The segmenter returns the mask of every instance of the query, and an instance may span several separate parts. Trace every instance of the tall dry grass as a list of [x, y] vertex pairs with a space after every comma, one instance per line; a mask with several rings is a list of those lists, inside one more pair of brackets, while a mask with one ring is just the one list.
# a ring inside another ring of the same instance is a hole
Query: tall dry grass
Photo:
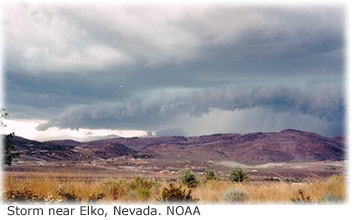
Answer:
[[223, 202], [223, 196], [228, 190], [235, 189], [239, 189], [247, 194], [247, 198], [245, 201], [249, 203], [291, 203], [293, 199], [299, 198], [299, 189], [307, 196], [310, 196], [310, 200], [313, 202], [322, 202], [322, 199], [327, 195], [333, 195], [339, 197], [343, 202], [346, 198], [346, 185], [344, 176], [333, 176], [325, 180], [318, 179], [314, 179], [308, 182], [302, 183], [274, 182], [257, 182], [237, 183], [226, 181], [208, 181], [197, 188], [194, 192], [194, 196], [200, 198], [200, 201], [209, 202]]
[[[45, 199], [45, 201], [56, 202], [66, 201], [66, 197], [63, 192], [76, 196], [78, 202], [87, 202], [96, 195], [100, 198], [99, 202], [111, 202], [116, 201], [132, 203], [153, 203], [161, 201], [161, 192], [164, 187], [168, 186], [168, 182], [141, 178], [129, 179], [116, 178], [112, 179], [88, 180], [90, 179], [82, 180], [70, 175], [63, 175], [67, 178], [50, 177], [46, 175], [42, 175], [32, 176], [31, 178], [11, 176], [5, 175], [4, 179], [3, 196], [4, 200], [11, 202], [16, 194], [24, 192], [27, 190], [33, 194]], [[346, 184], [344, 176], [333, 176], [326, 179], [316, 179], [303, 183], [273, 182], [254, 182], [238, 183], [222, 180], [214, 180], [202, 181], [200, 185], [192, 190], [193, 197], [198, 198], [200, 203], [225, 203], [224, 195], [231, 190], [238, 190], [244, 193], [246, 197], [243, 202], [248, 203], [293, 203], [293, 200], [301, 198], [299, 190], [306, 196], [309, 196], [311, 202], [315, 203], [322, 202], [326, 202], [325, 198], [331, 196], [336, 198], [341, 201], [346, 200]]]

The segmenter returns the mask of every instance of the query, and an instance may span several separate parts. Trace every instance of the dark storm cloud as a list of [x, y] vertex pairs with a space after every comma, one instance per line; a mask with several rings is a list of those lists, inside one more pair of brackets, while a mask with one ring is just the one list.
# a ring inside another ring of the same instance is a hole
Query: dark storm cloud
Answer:
[[178, 136], [182, 136], [186, 135], [186, 134], [183, 129], [179, 128], [170, 128], [166, 129], [160, 130], [155, 131], [155, 135], [160, 137], [163, 136], [170, 136], [174, 135]]
[[158, 91], [150, 93], [145, 96], [128, 100], [124, 103], [99, 103], [95, 105], [69, 109], [59, 117], [41, 125], [39, 129], [46, 129], [54, 126], [64, 128], [70, 128], [77, 129], [82, 127], [99, 128], [103, 128], [107, 127], [125, 129], [139, 129], [150, 130], [155, 128], [164, 129], [176, 122], [177, 118], [183, 116], [190, 116], [200, 118], [208, 114], [214, 109], [233, 111], [261, 107], [280, 113], [285, 112], [293, 112], [305, 115], [309, 115], [328, 122], [336, 121], [343, 122], [344, 104], [342, 90], [330, 85], [316, 86], [284, 86], [253, 88], [244, 89], [236, 88], [217, 89], [215, 88], [203, 89], [195, 91], [181, 91], [176, 90], [164, 91]]
[[[210, 114], [215, 109], [234, 112], [262, 108], [273, 112], [299, 114], [296, 120], [308, 120], [319, 119], [319, 123], [332, 122], [323, 132], [329, 134], [339, 133], [339, 126], [344, 120], [344, 105], [342, 85], [344, 63], [343, 8], [310, 8], [306, 7], [292, 8], [260, 8], [211, 6], [195, 8], [185, 7], [128, 7], [92, 7], [12, 8], [7, 11], [5, 31], [6, 45], [5, 88], [7, 109], [17, 118], [32, 118], [50, 120], [38, 128], [44, 129], [54, 126], [65, 128], [99, 128], [140, 129], [181, 133], [190, 130], [184, 125], [179, 125], [179, 118], [186, 116], [200, 118]], [[305, 119], [301, 115], [310, 116]], [[319, 129], [314, 125], [315, 132]]]

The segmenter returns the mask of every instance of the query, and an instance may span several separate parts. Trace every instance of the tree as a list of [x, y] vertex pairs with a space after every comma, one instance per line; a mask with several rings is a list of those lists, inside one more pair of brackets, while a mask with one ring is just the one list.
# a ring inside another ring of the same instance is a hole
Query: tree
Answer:
[[[5, 139], [3, 149], [3, 164], [6, 165], [10, 166], [12, 163], [14, 159], [19, 157], [19, 153], [13, 151], [15, 150], [14, 146], [11, 143], [11, 141], [14, 137], [15, 136], [14, 132], [11, 133], [5, 136]], [[6, 125], [3, 121], [2, 119], [5, 118], [9, 117], [9, 115], [4, 108], [1, 110], [0, 127], [6, 127]]]
[[13, 132], [7, 135], [6, 134], [5, 140], [5, 144], [3, 148], [3, 154], [4, 152], [3, 159], [3, 163], [6, 165], [10, 166], [15, 158], [17, 158], [21, 155], [17, 152], [14, 152], [15, 148], [14, 147], [11, 143], [11, 139], [13, 139], [15, 135]]

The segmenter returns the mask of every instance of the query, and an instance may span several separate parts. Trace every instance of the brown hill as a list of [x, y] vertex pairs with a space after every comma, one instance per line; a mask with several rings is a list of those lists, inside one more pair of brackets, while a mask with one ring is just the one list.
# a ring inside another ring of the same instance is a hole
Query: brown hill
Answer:
[[345, 154], [344, 141], [343, 137], [329, 138], [313, 133], [289, 129], [280, 132], [264, 133], [252, 133], [243, 135], [239, 134], [219, 134], [191, 137], [174, 136], [170, 137], [128, 138], [115, 138], [82, 143], [69, 140], [40, 142], [28, 140], [20, 137], [16, 137], [11, 140], [16, 149], [22, 152], [22, 158], [27, 159], [60, 160], [88, 160], [96, 158], [110, 158], [122, 156], [133, 157], [154, 158], [168, 160], [187, 160], [198, 161], [221, 160], [230, 160], [253, 165], [257, 164], [283, 162], [305, 162], [329, 160], [344, 160]]

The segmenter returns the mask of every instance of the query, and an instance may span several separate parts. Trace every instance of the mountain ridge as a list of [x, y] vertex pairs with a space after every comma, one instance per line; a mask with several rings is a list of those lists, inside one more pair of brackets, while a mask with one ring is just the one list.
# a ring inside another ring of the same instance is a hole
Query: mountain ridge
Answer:
[[198, 161], [229, 160], [252, 165], [268, 163], [291, 162], [305, 162], [329, 160], [344, 160], [346, 152], [345, 145], [345, 138], [341, 136], [339, 137], [328, 138], [315, 133], [291, 129], [287, 129], [279, 132], [259, 132], [244, 134], [228, 133], [186, 137], [182, 136], [149, 137], [115, 138], [84, 142], [79, 142], [71, 140], [57, 140], [40, 142], [16, 136], [9, 141], [22, 154], [20, 160], [44, 160], [48, 161], [57, 160], [81, 160], [106, 159], [119, 157], [140, 158], [152, 158], [168, 160], [185, 160]]

